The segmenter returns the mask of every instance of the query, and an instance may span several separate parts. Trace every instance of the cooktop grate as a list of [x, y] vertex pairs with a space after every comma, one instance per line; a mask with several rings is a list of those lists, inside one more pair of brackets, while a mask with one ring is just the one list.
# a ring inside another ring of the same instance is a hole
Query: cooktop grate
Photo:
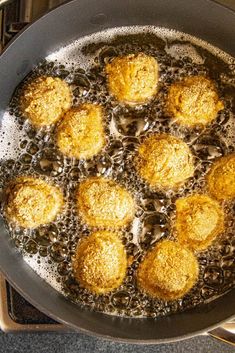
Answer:
[[16, 34], [26, 25], [31, 22], [36, 18], [54, 7], [64, 2], [64, 0], [0, 0], [0, 52], [14, 36]]
[[24, 325], [33, 325], [37, 324], [41, 325], [50, 324], [56, 324], [56, 322], [38, 310], [24, 299], [14, 288], [10, 286], [8, 282], [6, 282], [7, 305], [8, 312], [13, 321], [19, 324]]
[[69, 332], [69, 329], [50, 318], [41, 312], [32, 305], [25, 299], [7, 282], [3, 276], [0, 276], [0, 327], [3, 331], [7, 332], [26, 331], [58, 331]]

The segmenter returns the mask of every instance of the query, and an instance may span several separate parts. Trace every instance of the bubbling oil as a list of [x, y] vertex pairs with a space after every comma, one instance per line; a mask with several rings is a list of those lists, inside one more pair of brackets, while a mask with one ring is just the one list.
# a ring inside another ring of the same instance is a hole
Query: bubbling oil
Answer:
[[[63, 157], [56, 147], [53, 134], [55, 127], [35, 129], [20, 114], [18, 103], [23, 85], [19, 86], [4, 117], [0, 135], [1, 152], [0, 185], [2, 189], [10, 179], [20, 175], [34, 175], [52, 181], [63, 189], [66, 205], [65, 209], [55, 222], [31, 230], [8, 226], [11, 237], [27, 263], [44, 279], [52, 286], [75, 302], [108, 314], [137, 317], [156, 317], [182, 311], [218, 297], [233, 287], [235, 283], [234, 272], [235, 241], [234, 234], [234, 221], [235, 208], [233, 203], [224, 205], [227, 216], [226, 233], [207, 250], [198, 254], [200, 269], [199, 280], [193, 289], [182, 299], [169, 302], [153, 299], [140, 292], [136, 286], [136, 273], [139, 264], [146, 252], [161, 239], [166, 238], [173, 239], [172, 226], [175, 215], [175, 201], [178, 197], [205, 190], [205, 174], [213, 161], [217, 158], [234, 151], [235, 73], [235, 60], [211, 45], [188, 35], [170, 30], [153, 27], [124, 27], [105, 31], [80, 39], [50, 55], [31, 72], [25, 81], [29, 81], [40, 75], [58, 76], [70, 84], [73, 90], [74, 104], [89, 102], [103, 104], [105, 111], [105, 123], [108, 140], [107, 145], [100, 154], [88, 161], [80, 161]], [[109, 294], [97, 296], [80, 287], [73, 277], [71, 264], [79, 240], [90, 233], [89, 228], [81, 222], [77, 214], [74, 197], [76, 188], [80, 181], [90, 176], [106, 176], [112, 178], [123, 185], [131, 192], [137, 203], [137, 208], [134, 220], [128, 228], [122, 230], [122, 235], [130, 263], [126, 277], [121, 287]], [[133, 164], [137, 149], [145, 137], [155, 133], [170, 133], [183, 139], [189, 146], [195, 158], [195, 175], [176, 191], [151, 190], [146, 183], [138, 177]], [[219, 113], [217, 119], [203, 129], [187, 129], [174, 124], [164, 113], [164, 102], [169, 84], [187, 75], [207, 75], [216, 81], [220, 95], [225, 104], [225, 109]], [[143, 52], [156, 58], [160, 68], [160, 78], [158, 95], [148, 104], [136, 107], [128, 107], [118, 103], [107, 91], [104, 69], [105, 64], [115, 56]], [[8, 120], [13, 127], [14, 134], [7, 134]]]

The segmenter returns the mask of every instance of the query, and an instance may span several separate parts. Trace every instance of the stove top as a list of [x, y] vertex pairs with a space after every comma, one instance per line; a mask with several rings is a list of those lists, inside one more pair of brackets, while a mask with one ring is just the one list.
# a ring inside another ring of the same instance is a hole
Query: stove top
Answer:
[[4, 47], [13, 37], [17, 33], [26, 25], [31, 22], [38, 17], [54, 7], [64, 2], [64, 0], [0, 0], [0, 52]]
[[16, 291], [5, 279], [1, 274], [0, 277], [0, 328], [5, 332], [21, 332], [25, 331], [29, 332], [36, 331], [52, 331], [69, 332], [69, 329], [63, 325], [58, 323], [41, 312], [33, 306]]
[[[6, 281], [4, 277], [0, 274], [0, 329], [6, 332], [25, 331], [52, 331], [71, 332], [70, 329], [48, 317], [33, 306], [25, 299]], [[64, 2], [63, 0], [0, 0], [0, 53], [4, 47], [13, 37], [17, 33], [27, 24], [50, 9]], [[233, 322], [229, 322], [223, 325], [223, 329], [228, 330], [235, 335], [235, 321]], [[235, 0], [220, 0], [219, 2], [231, 7], [235, 10]]]

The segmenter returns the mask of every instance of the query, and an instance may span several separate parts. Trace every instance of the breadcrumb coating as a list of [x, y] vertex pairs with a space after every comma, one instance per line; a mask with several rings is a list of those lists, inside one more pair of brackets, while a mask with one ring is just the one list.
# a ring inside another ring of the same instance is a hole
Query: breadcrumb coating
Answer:
[[142, 104], [146, 103], [156, 94], [159, 75], [158, 72], [158, 64], [156, 59], [143, 53], [133, 54], [114, 58], [111, 62], [106, 65], [106, 71], [108, 86], [110, 93], [114, 95], [118, 101], [131, 105]]
[[67, 110], [71, 107], [72, 103], [72, 95], [71, 90], [69, 86], [66, 82], [61, 79], [57, 77], [41, 76], [29, 83], [24, 87], [22, 95], [20, 99], [20, 104], [22, 112], [25, 117], [29, 119], [31, 123], [37, 127], [47, 126], [53, 124], [59, 120]]
[[190, 127], [201, 126], [205, 126], [215, 119], [220, 110], [224, 109], [224, 104], [219, 98], [214, 83], [206, 77], [200, 76], [191, 76], [185, 78], [181, 81], [172, 84], [169, 88], [166, 105], [166, 112], [179, 124]]
[[79, 243], [77, 247], [76, 257], [73, 263], [74, 275], [81, 286], [96, 294], [102, 294], [107, 293], [120, 286], [126, 274], [127, 264], [127, 258], [125, 249], [118, 235], [108, 231], [100, 231], [94, 233], [83, 239]]
[[193, 157], [189, 148], [184, 141], [171, 135], [163, 134], [151, 136], [145, 139], [143, 143], [139, 146], [137, 155], [135, 161], [136, 168], [141, 178], [148, 182], [151, 187], [166, 189], [178, 187], [181, 184], [185, 182], [188, 178], [193, 176], [194, 172], [194, 168]]
[[235, 154], [233, 154], [222, 157], [215, 162], [210, 169], [206, 177], [208, 190], [211, 195], [220, 201], [225, 200], [230, 200], [234, 199], [235, 195]]
[[181, 198], [176, 201], [176, 216], [175, 225], [177, 238], [180, 243], [189, 247], [195, 250], [202, 250], [207, 248], [217, 236], [223, 232], [224, 228], [224, 213], [222, 208], [217, 201], [206, 195], [200, 194], [195, 194], [184, 198]]
[[81, 182], [77, 191], [77, 200], [78, 212], [83, 221], [90, 226], [95, 227], [106, 227], [114, 229], [122, 227], [131, 222], [134, 217], [135, 209], [135, 203], [133, 197], [126, 189], [110, 179], [102, 177], [91, 177]]
[[88, 159], [98, 154], [104, 146], [106, 142], [103, 124], [103, 113], [102, 108], [98, 105], [86, 103], [70, 109], [64, 116], [58, 126], [56, 138], [58, 147], [63, 154], [69, 157], [74, 157], [80, 159]]
[[156, 244], [156, 245], [152, 250], [148, 252], [139, 267], [137, 274], [137, 283], [140, 288], [148, 294], [153, 297], [170, 301], [175, 299], [182, 298], [194, 285], [198, 279], [199, 269], [198, 261], [193, 253], [187, 248], [178, 243], [168, 240], [164, 240]]
[[8, 220], [24, 228], [34, 228], [53, 221], [61, 210], [64, 202], [62, 191], [56, 186], [49, 184], [43, 180], [38, 178], [24, 176], [16, 179], [9, 184], [6, 190], [6, 196], [7, 200], [5, 209], [5, 213]]

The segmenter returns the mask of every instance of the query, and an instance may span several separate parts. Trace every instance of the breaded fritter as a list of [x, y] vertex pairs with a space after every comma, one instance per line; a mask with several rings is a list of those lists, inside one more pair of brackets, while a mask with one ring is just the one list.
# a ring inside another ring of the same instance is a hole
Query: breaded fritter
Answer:
[[25, 117], [29, 119], [31, 123], [37, 127], [47, 126], [53, 124], [59, 120], [67, 110], [71, 107], [72, 101], [72, 95], [71, 90], [69, 86], [66, 82], [61, 79], [57, 77], [42, 76], [35, 79], [29, 83], [24, 87], [20, 101], [21, 110]]
[[180, 243], [189, 247], [195, 250], [201, 250], [206, 249], [219, 234], [223, 232], [224, 228], [224, 215], [223, 210], [219, 203], [206, 195], [200, 194], [195, 194], [184, 198], [181, 198], [176, 201], [176, 216], [175, 225], [177, 238]]
[[78, 212], [83, 221], [88, 225], [94, 227], [99, 227], [118, 228], [126, 225], [133, 220], [135, 209], [135, 203], [131, 194], [123, 187], [118, 184], [113, 180], [102, 177], [91, 177], [81, 182], [78, 188], [77, 195], [77, 200]]
[[141, 178], [148, 182], [151, 187], [156, 188], [165, 189], [174, 188], [185, 182], [188, 178], [193, 176], [194, 170], [193, 157], [189, 148], [184, 141], [171, 135], [165, 134], [158, 134], [146, 138], [143, 143], [139, 146], [137, 155], [135, 159], [135, 166]]
[[190, 127], [199, 126], [204, 126], [208, 124], [216, 118], [218, 112], [224, 108], [224, 104], [219, 98], [214, 83], [208, 78], [201, 76], [191, 76], [185, 78], [181, 81], [172, 84], [169, 88], [166, 105], [166, 112], [179, 124]]
[[71, 108], [64, 116], [58, 126], [56, 139], [58, 147], [63, 154], [69, 157], [74, 157], [80, 159], [89, 159], [99, 153], [105, 144], [105, 137], [103, 123], [103, 113], [102, 108], [98, 105], [86, 103], [79, 106]]
[[5, 214], [8, 220], [19, 226], [26, 228], [34, 228], [53, 221], [61, 210], [63, 205], [63, 193], [58, 187], [50, 184], [41, 179], [27, 176], [23, 176], [16, 179], [9, 184], [6, 190], [6, 201]]
[[106, 65], [106, 70], [109, 92], [114, 95], [118, 101], [131, 105], [142, 104], [146, 103], [156, 94], [159, 74], [158, 73], [158, 64], [156, 59], [143, 53], [133, 54], [114, 58], [111, 62]]
[[213, 164], [206, 177], [207, 182], [207, 186], [210, 194], [218, 200], [222, 201], [223, 200], [230, 200], [235, 198], [235, 154], [231, 154], [223, 157], [219, 159]]
[[187, 248], [178, 243], [168, 240], [164, 240], [156, 244], [156, 245], [152, 250], [148, 252], [139, 267], [137, 274], [137, 282], [139, 287], [148, 294], [153, 297], [165, 300], [172, 300], [181, 298], [193, 287], [197, 280], [199, 272], [199, 267], [197, 259], [191, 251]]
[[118, 235], [107, 231], [100, 231], [92, 234], [87, 237], [82, 239], [77, 246], [76, 257], [73, 263], [74, 275], [81, 286], [96, 294], [102, 294], [107, 293], [120, 286], [126, 274], [127, 264], [127, 258], [125, 249]]

